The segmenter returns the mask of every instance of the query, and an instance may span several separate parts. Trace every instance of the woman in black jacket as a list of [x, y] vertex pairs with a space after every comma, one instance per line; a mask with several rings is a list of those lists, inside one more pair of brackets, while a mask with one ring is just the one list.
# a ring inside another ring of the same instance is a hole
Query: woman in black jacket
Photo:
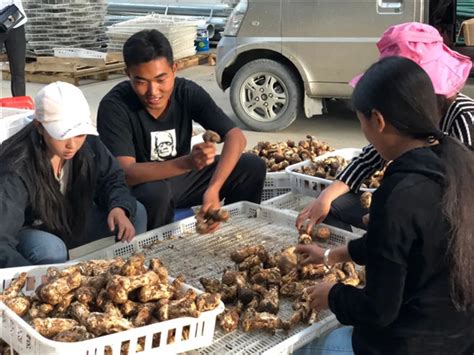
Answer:
[[[439, 122], [439, 129], [470, 147], [474, 147], [474, 100], [460, 92], [467, 80], [472, 67], [471, 59], [452, 50], [443, 43], [443, 39], [438, 30], [429, 25], [415, 22], [410, 22], [391, 26], [384, 32], [377, 44], [381, 58], [393, 56], [401, 56], [415, 61], [425, 70], [432, 80], [442, 118]], [[309, 232], [314, 224], [323, 222], [342, 229], [351, 230], [351, 225], [363, 229], [367, 229], [361, 218], [368, 212], [359, 202], [361, 193], [360, 189], [364, 181], [370, 178], [377, 170], [381, 170], [386, 166], [387, 162], [377, 151], [371, 143], [363, 148], [361, 153], [350, 162], [336, 177], [334, 182], [329, 186], [299, 214], [297, 225], [308, 219], [307, 229]], [[360, 75], [351, 80], [350, 85], [355, 86]]]
[[[118, 239], [129, 241], [135, 236], [135, 228], [140, 233], [146, 231], [146, 211], [131, 195], [125, 181], [123, 172], [115, 159], [97, 137], [98, 133], [90, 120], [90, 110], [87, 102], [81, 91], [71, 84], [56, 82], [45, 87], [36, 96], [35, 120], [0, 146], [0, 268], [33, 264], [59, 263], [68, 260], [68, 249], [116, 233]], [[135, 227], [130, 220], [135, 220]]]
[[[388, 57], [373, 65], [358, 83], [353, 94], [353, 103], [363, 131], [368, 140], [386, 160], [391, 160], [381, 185], [373, 195], [367, 234], [345, 246], [326, 250], [314, 245], [296, 247], [303, 256], [303, 263], [324, 263], [328, 266], [340, 262], [352, 260], [366, 267], [366, 285], [361, 289], [341, 284], [322, 283], [308, 289], [312, 307], [318, 310], [329, 308], [342, 324], [354, 326], [341, 328], [302, 349], [298, 353], [316, 353], [327, 354], [336, 346], [344, 353], [373, 354], [472, 354], [474, 341], [474, 220], [471, 215], [474, 204], [474, 154], [462, 143], [439, 130], [439, 113], [432, 84], [429, 77], [417, 64], [406, 58]], [[353, 345], [342, 350], [343, 344]], [[347, 340], [352, 335], [352, 344]]]

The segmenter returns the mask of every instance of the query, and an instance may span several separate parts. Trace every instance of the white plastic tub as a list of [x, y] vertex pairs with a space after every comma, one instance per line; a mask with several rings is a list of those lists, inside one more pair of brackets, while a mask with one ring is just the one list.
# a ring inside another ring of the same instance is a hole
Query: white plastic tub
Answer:
[[281, 210], [285, 210], [287, 212], [297, 216], [299, 212], [303, 210], [310, 202], [315, 199], [312, 197], [289, 191], [288, 193], [272, 198], [262, 203], [262, 205], [274, 208]]
[[[317, 197], [323, 189], [333, 183], [334, 180], [310, 176], [297, 171], [304, 167], [312, 166], [310, 165], [314, 163], [310, 160], [306, 160], [306, 161], [287, 167], [286, 170], [290, 177], [291, 191], [305, 195], [315, 197]], [[321, 161], [327, 158], [335, 156], [340, 156], [349, 161], [358, 156], [363, 150], [356, 148], [345, 148], [329, 152], [314, 159], [316, 161]], [[360, 191], [375, 191], [375, 189], [361, 188]]]
[[[137, 342], [140, 337], [145, 339], [144, 351], [136, 354], [173, 354], [212, 345], [217, 315], [224, 311], [224, 304], [222, 303], [214, 310], [202, 313], [199, 318], [186, 317], [178, 318], [96, 338], [90, 340], [72, 343], [58, 342], [43, 337], [24, 320], [0, 302], [0, 338], [6, 342], [16, 351], [20, 354], [37, 355], [103, 355], [107, 346], [111, 347], [113, 355], [119, 355], [122, 343], [130, 341], [129, 355], [134, 354]], [[41, 282], [49, 266], [32, 266], [16, 268], [1, 269], [1, 275], [0, 292], [8, 286], [13, 278], [18, 277], [21, 272], [28, 272], [29, 279], [23, 291], [25, 295], [32, 295], [35, 289]], [[167, 344], [168, 333], [175, 331], [175, 343]], [[153, 338], [157, 333], [160, 338], [159, 346], [152, 348]], [[182, 340], [183, 329], [189, 329], [189, 339]], [[53, 265], [62, 268], [72, 266], [69, 264]], [[202, 291], [194, 289], [199, 295]], [[192, 287], [185, 285], [186, 289]]]
[[13, 108], [4, 107], [0, 107], [0, 144], [7, 139], [15, 134], [23, 128], [29, 123], [33, 120], [34, 110], [29, 110]]
[[267, 172], [261, 199], [262, 202], [281, 195], [291, 191], [290, 177], [285, 170], [280, 172]]

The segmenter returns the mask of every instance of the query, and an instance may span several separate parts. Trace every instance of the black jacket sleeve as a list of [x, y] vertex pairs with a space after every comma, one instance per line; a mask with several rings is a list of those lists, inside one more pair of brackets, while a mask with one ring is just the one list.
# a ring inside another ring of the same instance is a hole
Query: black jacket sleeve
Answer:
[[365, 265], [367, 261], [367, 237], [365, 233], [361, 238], [359, 238], [352, 240], [348, 243], [348, 248], [349, 254], [354, 262], [359, 265]]
[[24, 223], [25, 210], [27, 207], [29, 198], [27, 189], [24, 183], [18, 175], [10, 174], [0, 176], [0, 268], [22, 266], [32, 264], [15, 249], [19, 242], [17, 237]]
[[128, 216], [133, 220], [136, 212], [136, 200], [131, 194], [126, 182], [124, 173], [116, 159], [105, 146], [98, 137], [89, 136], [88, 139], [94, 151], [96, 164], [96, 169], [98, 169], [97, 176], [96, 194], [95, 199], [96, 204], [109, 211], [117, 207], [124, 209]]
[[395, 189], [385, 197], [385, 191], [377, 191], [372, 202], [370, 223], [366, 238], [366, 276], [367, 282], [364, 289], [358, 289], [351, 286], [337, 285], [332, 288], [329, 295], [329, 306], [341, 323], [350, 325], [359, 326], [385, 327], [392, 323], [398, 316], [401, 305], [406, 278], [410, 250], [416, 238], [416, 230], [413, 228], [411, 210], [406, 208], [406, 203], [416, 196], [412, 188]]

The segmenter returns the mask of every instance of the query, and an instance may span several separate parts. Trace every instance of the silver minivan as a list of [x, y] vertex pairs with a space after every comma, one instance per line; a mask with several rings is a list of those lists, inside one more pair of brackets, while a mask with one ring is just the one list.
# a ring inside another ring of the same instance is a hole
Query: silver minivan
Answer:
[[[232, 107], [238, 118], [253, 130], [272, 131], [284, 129], [295, 120], [299, 112], [304, 112], [308, 118], [323, 112], [325, 98], [348, 98], [353, 90], [347, 83], [351, 78], [362, 72], [378, 58], [378, 52], [375, 44], [383, 32], [391, 25], [410, 21], [427, 22], [432, 19], [427, 0], [241, 0], [229, 18], [222, 38], [218, 44], [216, 74], [218, 85], [224, 90], [230, 87], [230, 99]], [[454, 11], [454, 4], [436, 12], [443, 26], [453, 26], [446, 31], [453, 36], [454, 16], [450, 16], [449, 11]]]

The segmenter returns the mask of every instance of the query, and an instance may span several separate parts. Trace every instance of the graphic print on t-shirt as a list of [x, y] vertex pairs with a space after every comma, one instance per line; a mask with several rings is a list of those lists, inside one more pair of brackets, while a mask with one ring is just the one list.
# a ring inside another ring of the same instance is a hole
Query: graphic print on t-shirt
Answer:
[[150, 132], [151, 138], [151, 144], [150, 161], [165, 161], [171, 158], [176, 157], [177, 153], [176, 144], [176, 133], [175, 128], [171, 130]]

